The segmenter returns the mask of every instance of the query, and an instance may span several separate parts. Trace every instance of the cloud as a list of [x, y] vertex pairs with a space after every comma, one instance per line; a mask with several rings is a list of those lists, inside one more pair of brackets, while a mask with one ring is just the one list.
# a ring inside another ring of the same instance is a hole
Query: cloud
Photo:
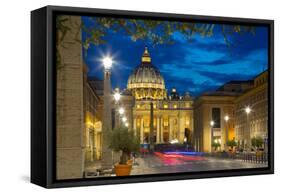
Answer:
[[209, 62], [196, 61], [192, 61], [193, 64], [200, 65], [213, 65], [211, 66], [216, 65], [222, 65], [230, 63], [232, 61], [225, 59], [216, 59], [218, 60], [214, 60]]
[[245, 80], [252, 79], [253, 77], [253, 75], [246, 74], [240, 73], [241, 74], [233, 73], [222, 73], [203, 71], [198, 70], [197, 72], [201, 75], [210, 78], [208, 79], [212, 81], [212, 83], [221, 84], [223, 84], [229, 81]]
[[102, 68], [99, 63], [100, 54], [98, 51], [106, 52], [108, 50], [116, 56], [116, 63], [113, 67], [112, 72], [112, 87], [120, 87], [125, 88], [127, 83], [128, 78], [131, 73], [140, 63], [144, 48], [144, 46], [148, 46], [152, 57], [152, 62], [161, 72], [165, 80], [166, 87], [169, 89], [175, 87], [182, 93], [189, 90], [193, 95], [197, 95], [205, 91], [217, 88], [220, 85], [231, 80], [245, 80], [253, 77], [265, 69], [267, 69], [267, 59], [268, 55], [267, 51], [268, 45], [267, 34], [267, 29], [263, 27], [256, 27], [256, 31], [255, 35], [249, 33], [241, 34], [235, 34], [229, 37], [232, 43], [230, 46], [226, 44], [220, 30], [219, 25], [216, 26], [213, 36], [207, 37], [203, 37], [197, 34], [188, 40], [179, 35], [174, 35], [175, 44], [150, 45], [144, 40], [139, 40], [134, 42], [124, 33], [112, 33], [108, 34], [104, 37], [107, 42], [106, 44], [95, 46], [92, 45], [84, 62], [89, 66], [89, 75], [96, 76], [102, 79], [103, 75]]

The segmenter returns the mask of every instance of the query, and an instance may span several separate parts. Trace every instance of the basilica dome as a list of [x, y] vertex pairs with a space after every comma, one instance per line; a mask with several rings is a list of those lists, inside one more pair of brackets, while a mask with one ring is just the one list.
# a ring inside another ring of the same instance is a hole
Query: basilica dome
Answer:
[[147, 48], [146, 46], [141, 60], [141, 64], [135, 68], [133, 72], [129, 77], [127, 85], [127, 88], [131, 91], [133, 96], [137, 99], [162, 99], [166, 98], [166, 92], [164, 80], [158, 69], [153, 65], [151, 63], [151, 58]]

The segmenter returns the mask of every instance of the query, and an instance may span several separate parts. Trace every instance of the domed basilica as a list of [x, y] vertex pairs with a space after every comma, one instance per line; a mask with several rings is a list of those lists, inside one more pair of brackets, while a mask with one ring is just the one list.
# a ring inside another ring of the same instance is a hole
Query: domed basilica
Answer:
[[146, 46], [145, 49], [144, 53], [142, 57], [141, 63], [134, 71], [130, 76], [128, 80], [127, 88], [131, 91], [133, 95], [137, 100], [144, 99], [148, 99], [161, 100], [166, 98], [167, 97], [164, 80], [162, 76], [157, 68], [151, 64], [151, 58], [147, 48]]
[[193, 102], [191, 97], [187, 93], [185, 96], [181, 96], [177, 93], [176, 88], [172, 89], [169, 94], [165, 86], [165, 81], [158, 68], [152, 64], [152, 59], [146, 46], [144, 52], [141, 58], [141, 63], [136, 67], [128, 78], [127, 87], [122, 93], [123, 95], [122, 104], [125, 108], [126, 116], [127, 117], [132, 129], [139, 135], [141, 143], [154, 143], [158, 144], [172, 142], [178, 142], [182, 143], [191, 141], [191, 136], [193, 129], [193, 110], [192, 106]]

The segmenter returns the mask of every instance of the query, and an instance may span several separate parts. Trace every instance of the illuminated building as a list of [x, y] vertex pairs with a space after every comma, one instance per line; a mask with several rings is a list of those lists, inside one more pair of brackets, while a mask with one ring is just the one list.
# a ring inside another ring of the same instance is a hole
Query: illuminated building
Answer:
[[[244, 81], [230, 81], [219, 88], [215, 91], [203, 93], [203, 94], [194, 100], [194, 128], [193, 141], [196, 151], [200, 151], [209, 152], [214, 151], [211, 144], [218, 141], [221, 145], [219, 149], [227, 151], [227, 141], [234, 139], [238, 142], [238, 147], [249, 151], [251, 147], [251, 137], [262, 137], [266, 143], [268, 127], [267, 126], [268, 119], [267, 110], [268, 109], [267, 104], [267, 88], [268, 72], [265, 71], [252, 80]], [[213, 121], [213, 126], [209, 124]]]
[[126, 107], [125, 111], [129, 119], [129, 123], [131, 124], [131, 128], [140, 136], [141, 143], [149, 143], [151, 138], [153, 139], [153, 143], [167, 143], [176, 140], [181, 143], [183, 143], [185, 139], [191, 142], [191, 135], [193, 131], [193, 101], [189, 94], [182, 96], [180, 96], [174, 87], [168, 96], [164, 80], [164, 79], [158, 69], [151, 63], [152, 61], [147, 48], [146, 47], [141, 60], [141, 64], [134, 69], [132, 74], [128, 77], [127, 88], [122, 93], [121, 103]]
[[100, 107], [101, 100], [100, 98], [95, 91], [88, 82], [86, 74], [85, 73], [84, 80], [84, 104], [84, 108], [85, 130], [84, 134], [85, 144], [85, 162], [92, 161], [96, 160], [101, 158], [101, 134], [102, 130], [101, 113], [101, 105]]
[[[227, 141], [235, 138], [234, 127], [235, 129], [234, 106], [234, 100], [241, 94], [252, 87], [252, 81], [251, 80], [247, 81], [231, 81], [225, 84], [219, 88], [215, 91], [209, 92], [205, 92], [195, 100], [194, 105], [194, 115], [195, 119], [194, 126], [194, 138], [193, 140], [195, 148], [198, 151], [210, 152], [213, 151], [212, 147], [212, 143], [219, 142], [220, 146], [219, 150], [223, 150], [227, 151]], [[213, 126], [209, 123], [212, 122]]]
[[[265, 149], [268, 135], [268, 71], [265, 71], [260, 74], [254, 78], [254, 84], [253, 88], [242, 94], [242, 95], [235, 99], [235, 129], [236, 139], [238, 140], [239, 148], [242, 148], [248, 150], [251, 148], [251, 139], [254, 137], [261, 137], [264, 141], [264, 145]], [[245, 111], [248, 106], [249, 111]]]

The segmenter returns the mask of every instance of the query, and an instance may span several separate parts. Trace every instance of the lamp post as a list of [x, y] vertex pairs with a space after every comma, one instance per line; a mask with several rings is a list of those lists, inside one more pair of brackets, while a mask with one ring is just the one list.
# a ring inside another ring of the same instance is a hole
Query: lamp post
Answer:
[[213, 120], [210, 121], [211, 131], [211, 149], [212, 151], [213, 137], [213, 128], [214, 124], [215, 124]]
[[103, 170], [107, 170], [112, 169], [112, 152], [109, 148], [109, 136], [112, 130], [112, 116], [111, 95], [111, 69], [113, 62], [111, 58], [110, 57], [106, 57], [101, 61], [103, 62], [104, 70], [104, 81], [103, 86], [104, 84], [103, 95], [103, 102], [104, 100], [103, 107], [102, 130], [102, 149], [101, 168]]
[[224, 118], [226, 127], [225, 136], [225, 146], [224, 147], [226, 152], [227, 150], [227, 145], [228, 137], [229, 133], [228, 135], [229, 128], [228, 123], [229, 117], [227, 114]]
[[[247, 116], [247, 130], [249, 130], [249, 134], [250, 134], [250, 130], [249, 119], [249, 114], [250, 114], [252, 110], [248, 105], [245, 109], [245, 112]], [[244, 131], [243, 136], [245, 139], [245, 130], [244, 129], [243, 133]], [[245, 148], [245, 141], [244, 143], [244, 150]], [[249, 144], [250, 142], [250, 137], [249, 139]]]

